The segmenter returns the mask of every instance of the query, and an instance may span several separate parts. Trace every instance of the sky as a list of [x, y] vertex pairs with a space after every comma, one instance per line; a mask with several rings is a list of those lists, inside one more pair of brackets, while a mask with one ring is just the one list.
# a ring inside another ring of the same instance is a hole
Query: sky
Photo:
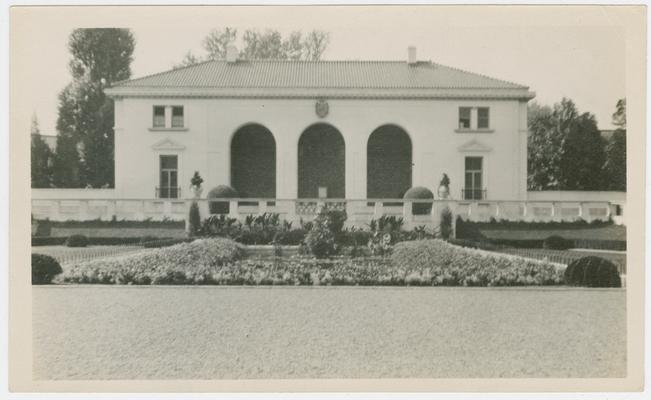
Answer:
[[131, 29], [136, 40], [131, 76], [137, 77], [170, 69], [190, 50], [199, 55], [205, 54], [200, 43], [212, 28], [234, 27], [240, 29], [277, 29], [284, 33], [317, 29], [329, 31], [331, 40], [323, 58], [329, 60], [406, 60], [408, 46], [417, 46], [418, 60], [427, 60], [526, 85], [535, 93], [537, 103], [552, 105], [563, 97], [572, 98], [581, 112], [590, 112], [596, 115], [600, 129], [612, 129], [611, 117], [618, 99], [625, 96], [625, 74], [624, 23], [598, 7], [557, 8], [521, 7], [363, 7], [275, 7], [271, 8], [241, 7], [162, 8], [130, 7], [127, 12], [113, 7], [106, 13], [96, 8], [77, 13], [73, 7], [36, 10], [21, 22], [30, 21], [28, 37], [21, 38], [19, 55], [30, 61], [20, 67], [30, 78], [22, 87], [39, 122], [42, 135], [56, 135], [58, 94], [72, 78], [68, 70], [69, 53], [67, 47], [68, 36], [75, 27], [111, 26]]

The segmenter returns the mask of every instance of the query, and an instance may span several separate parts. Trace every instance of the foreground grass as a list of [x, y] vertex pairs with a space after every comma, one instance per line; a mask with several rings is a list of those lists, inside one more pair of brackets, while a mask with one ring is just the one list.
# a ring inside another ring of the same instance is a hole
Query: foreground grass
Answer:
[[220, 287], [50, 286], [33, 288], [33, 370], [35, 379], [222, 379], [309, 378], [488, 378], [557, 377], [561, 378], [622, 377], [626, 374], [625, 291], [617, 289], [513, 288], [504, 289], [472, 288], [332, 288], [268, 287], [264, 288]]

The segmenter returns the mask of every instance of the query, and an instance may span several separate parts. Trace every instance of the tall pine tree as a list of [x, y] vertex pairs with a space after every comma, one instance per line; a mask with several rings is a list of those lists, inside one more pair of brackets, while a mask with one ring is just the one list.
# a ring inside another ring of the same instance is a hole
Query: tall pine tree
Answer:
[[617, 103], [615, 112], [613, 115], [613, 125], [618, 127], [607, 140], [606, 149], [606, 162], [604, 166], [604, 172], [607, 182], [607, 190], [626, 191], [626, 99], [620, 99]]
[[104, 94], [104, 89], [110, 87], [112, 83], [130, 78], [130, 67], [135, 41], [131, 32], [127, 29], [101, 28], [103, 29], [76, 29], [70, 36], [68, 45], [72, 58], [69, 66], [74, 80], [60, 93], [59, 117], [57, 123], [58, 136], [55, 163], [55, 184], [60, 187], [112, 187], [114, 183], [114, 134], [113, 130], [114, 110], [113, 101]]

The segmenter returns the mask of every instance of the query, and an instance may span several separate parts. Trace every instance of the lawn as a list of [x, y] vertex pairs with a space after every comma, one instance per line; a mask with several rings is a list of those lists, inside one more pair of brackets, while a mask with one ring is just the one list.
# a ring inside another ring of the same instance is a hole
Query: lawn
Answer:
[[624, 377], [626, 373], [626, 291], [619, 289], [531, 288], [497, 288], [331, 287], [307, 288], [298, 287], [80, 286], [33, 286], [33, 370], [35, 379], [192, 379], [335, 378], [492, 378], [557, 377], [561, 378]]

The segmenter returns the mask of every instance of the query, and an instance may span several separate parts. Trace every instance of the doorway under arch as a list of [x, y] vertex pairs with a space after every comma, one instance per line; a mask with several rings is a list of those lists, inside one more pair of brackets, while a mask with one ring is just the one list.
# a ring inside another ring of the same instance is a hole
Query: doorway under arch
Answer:
[[382, 198], [398, 199], [403, 197], [404, 193], [412, 186], [412, 144], [409, 135], [401, 128], [395, 125], [383, 125], [373, 131], [370, 136], [367, 145], [367, 199]]
[[318, 123], [307, 128], [300, 137], [298, 145], [298, 198], [319, 198], [319, 188], [325, 188], [327, 198], [345, 198], [345, 140], [339, 131], [331, 125], [323, 123]]
[[276, 144], [272, 133], [264, 126], [257, 124], [249, 124], [238, 129], [231, 140], [231, 186], [237, 190], [239, 197], [246, 198], [276, 198]]

